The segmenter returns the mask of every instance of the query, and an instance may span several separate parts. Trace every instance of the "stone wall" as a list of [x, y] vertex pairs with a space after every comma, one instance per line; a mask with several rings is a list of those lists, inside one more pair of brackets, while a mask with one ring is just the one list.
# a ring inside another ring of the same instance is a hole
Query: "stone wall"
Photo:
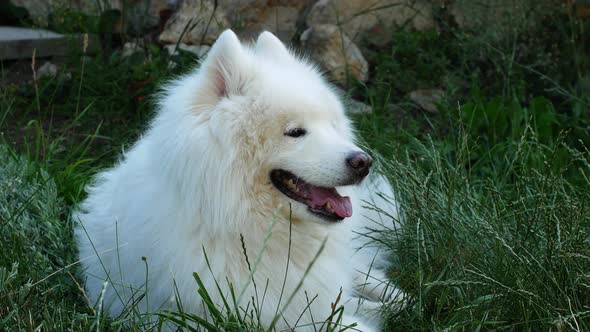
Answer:
[[[571, 11], [577, 0], [484, 0], [480, 1], [464, 0], [157, 0], [10, 0], [12, 4], [26, 8], [33, 19], [41, 23], [46, 21], [53, 8], [60, 6], [69, 6], [89, 15], [98, 15], [107, 9], [116, 9], [124, 13], [123, 30], [145, 31], [157, 29], [157, 41], [164, 45], [176, 44], [180, 40], [186, 50], [193, 46], [210, 46], [223, 29], [231, 28], [243, 38], [253, 38], [263, 30], [271, 31], [284, 41], [301, 47], [325, 69], [334, 81], [345, 84], [351, 80], [365, 81], [369, 79], [369, 67], [363, 55], [367, 49], [383, 47], [391, 42], [393, 32], [399, 28], [440, 31], [449, 21], [455, 26], [466, 29], [501, 29], [506, 27], [507, 20], [521, 14], [525, 15], [535, 8], [542, 6], [562, 7], [565, 11], [567, 3]], [[446, 20], [442, 25], [441, 16]]]

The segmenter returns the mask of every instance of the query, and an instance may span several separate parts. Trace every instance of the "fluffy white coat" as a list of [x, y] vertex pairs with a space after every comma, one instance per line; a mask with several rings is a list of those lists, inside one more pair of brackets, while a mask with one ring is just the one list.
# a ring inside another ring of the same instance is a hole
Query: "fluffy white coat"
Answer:
[[[221, 35], [198, 70], [169, 84], [160, 99], [159, 110], [149, 129], [114, 167], [99, 174], [88, 190], [88, 197], [73, 216], [79, 223], [75, 233], [86, 280], [86, 289], [92, 301], [102, 301], [102, 306], [115, 318], [133, 301], [140, 312], [152, 312], [162, 309], [177, 309], [176, 300], [181, 301], [184, 311], [204, 315], [204, 309], [192, 272], [198, 272], [217, 306], [223, 304], [213, 279], [219, 281], [225, 296], [229, 295], [228, 279], [238, 294], [244, 290], [241, 307], [261, 299], [267, 287], [260, 313], [262, 322], [268, 327], [278, 308], [283, 311], [277, 329], [314, 330], [310, 324], [323, 322], [331, 313], [331, 304], [343, 289], [340, 304], [345, 304], [344, 324], [357, 323], [360, 331], [375, 331], [379, 325], [377, 315], [369, 312], [379, 308], [382, 297], [391, 295], [383, 273], [375, 269], [367, 275], [375, 251], [355, 249], [361, 245], [354, 232], [373, 220], [388, 222], [372, 210], [363, 208], [362, 200], [371, 201], [393, 214], [396, 207], [377, 196], [377, 191], [393, 198], [392, 189], [380, 178], [367, 179], [359, 185], [337, 187], [339, 194], [351, 196], [353, 216], [331, 224], [309, 212], [306, 206], [287, 197], [274, 187], [269, 178], [271, 169], [285, 168], [315, 185], [336, 186], [346, 176], [345, 157], [351, 151], [360, 151], [339, 97], [311, 64], [293, 55], [273, 34], [264, 31], [253, 46], [242, 45], [234, 33], [228, 30]], [[325, 246], [289, 306], [283, 308], [325, 239]], [[252, 267], [262, 251], [254, 276], [258, 294], [248, 278], [250, 272], [240, 240], [241, 235]], [[296, 138], [285, 136], [285, 131], [295, 127], [306, 128], [307, 136]], [[270, 235], [265, 251], [262, 246], [269, 231]], [[205, 261], [205, 251], [209, 259], [211, 272]], [[282, 284], [289, 263], [284, 291]], [[359, 307], [359, 297], [368, 299]]]

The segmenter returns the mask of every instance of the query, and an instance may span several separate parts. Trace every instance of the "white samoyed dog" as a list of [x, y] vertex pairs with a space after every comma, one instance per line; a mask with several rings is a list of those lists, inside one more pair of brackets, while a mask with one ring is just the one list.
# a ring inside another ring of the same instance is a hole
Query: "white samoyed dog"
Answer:
[[[269, 327], [278, 312], [277, 330], [314, 331], [329, 317], [334, 303], [342, 290], [338, 305], [344, 305], [343, 325], [356, 324], [356, 330], [375, 331], [379, 329], [376, 309], [399, 292], [388, 284], [382, 271], [370, 267], [375, 250], [356, 250], [363, 245], [354, 232], [381, 218], [373, 209], [363, 208], [362, 200], [372, 202], [394, 215], [396, 209], [382, 197], [394, 197], [391, 188], [382, 178], [368, 175], [373, 160], [355, 144], [354, 134], [337, 93], [322, 77], [316, 67], [292, 53], [270, 32], [261, 33], [254, 45], [242, 45], [234, 33], [229, 29], [221, 34], [199, 69], [167, 85], [160, 99], [159, 110], [149, 129], [114, 167], [99, 174], [88, 190], [88, 197], [73, 215], [78, 224], [75, 232], [89, 297], [115, 317], [131, 304], [142, 313], [164, 309], [175, 310], [179, 301], [184, 311], [204, 316], [206, 310], [192, 272], [198, 273], [216, 305], [223, 306], [223, 296], [230, 298], [230, 282], [236, 294], [244, 293], [238, 306], [256, 305], [262, 323]], [[247, 303], [263, 298], [263, 303]], [[221, 292], [216, 289], [215, 280], [219, 282]]]

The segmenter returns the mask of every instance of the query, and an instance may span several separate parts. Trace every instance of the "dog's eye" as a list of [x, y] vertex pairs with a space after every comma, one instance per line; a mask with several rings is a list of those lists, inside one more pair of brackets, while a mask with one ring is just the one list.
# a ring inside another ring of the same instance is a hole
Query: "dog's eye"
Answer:
[[307, 132], [305, 129], [301, 128], [295, 128], [291, 129], [286, 132], [285, 133], [286, 136], [294, 137], [295, 138], [303, 136], [308, 133]]
[[289, 130], [284, 134], [284, 135], [297, 138], [298, 137], [304, 136], [307, 132], [305, 129], [301, 128], [294, 128]]

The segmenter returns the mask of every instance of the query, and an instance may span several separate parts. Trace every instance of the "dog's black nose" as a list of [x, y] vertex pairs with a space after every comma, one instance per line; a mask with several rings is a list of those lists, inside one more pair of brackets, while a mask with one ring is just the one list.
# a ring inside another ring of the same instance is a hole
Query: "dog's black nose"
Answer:
[[370, 168], [372, 164], [372, 158], [367, 154], [363, 152], [359, 151], [358, 152], [354, 152], [349, 155], [346, 160], [349, 166], [355, 174], [361, 178], [364, 178], [369, 172]]

